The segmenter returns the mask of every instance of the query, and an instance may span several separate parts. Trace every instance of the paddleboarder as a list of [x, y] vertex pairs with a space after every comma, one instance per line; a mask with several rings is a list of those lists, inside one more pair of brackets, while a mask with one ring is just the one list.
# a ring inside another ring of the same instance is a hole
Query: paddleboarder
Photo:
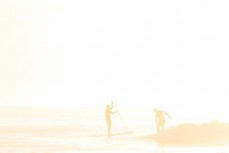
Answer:
[[111, 114], [114, 114], [118, 112], [117, 110], [114, 112], [112, 112], [113, 105], [114, 105], [112, 100], [111, 106], [109, 105], [106, 106], [105, 115], [106, 115], [106, 119], [107, 127], [108, 137], [112, 136], [111, 135], [110, 130], [111, 132]]
[[157, 132], [159, 132], [161, 128], [163, 130], [164, 129], [165, 121], [164, 115], [168, 116], [170, 118], [172, 117], [167, 113], [161, 110], [154, 109], [155, 115], [156, 124], [157, 128]]

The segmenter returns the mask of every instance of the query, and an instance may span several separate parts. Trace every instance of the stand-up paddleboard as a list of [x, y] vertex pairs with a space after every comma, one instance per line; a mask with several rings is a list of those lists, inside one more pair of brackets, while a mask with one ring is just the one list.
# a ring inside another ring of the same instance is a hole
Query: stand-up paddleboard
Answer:
[[112, 132], [110, 136], [113, 137], [113, 136], [116, 137], [127, 137], [132, 135], [133, 137], [134, 133], [133, 131], [127, 131], [125, 132], [113, 133]]
[[112, 136], [119, 136], [132, 135], [133, 134], [132, 130], [131, 132], [120, 133], [116, 133], [110, 135]]
[[141, 140], [151, 140], [155, 141], [156, 139], [155, 135], [157, 134], [151, 134], [153, 133], [149, 134], [136, 134], [131, 132], [127, 132], [125, 133], [117, 133], [113, 134], [108, 138], [115, 139], [126, 139]]

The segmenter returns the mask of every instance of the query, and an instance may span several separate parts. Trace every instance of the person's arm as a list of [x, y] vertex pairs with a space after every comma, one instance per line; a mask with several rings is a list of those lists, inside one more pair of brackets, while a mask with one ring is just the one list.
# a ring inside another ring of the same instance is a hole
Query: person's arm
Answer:
[[112, 100], [110, 109], [112, 109], [114, 105], [113, 102], [113, 100]]
[[115, 112], [111, 112], [111, 114], [114, 114], [118, 112], [117, 109]]

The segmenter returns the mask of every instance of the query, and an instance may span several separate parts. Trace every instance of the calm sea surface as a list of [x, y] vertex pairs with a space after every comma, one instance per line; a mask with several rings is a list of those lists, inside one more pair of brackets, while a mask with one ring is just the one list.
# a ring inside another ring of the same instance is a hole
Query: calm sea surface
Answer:
[[229, 153], [229, 149], [226, 147], [173, 147], [157, 146], [153, 140], [145, 140], [139, 139], [139, 136], [150, 134], [154, 132], [153, 117], [139, 116], [130, 117], [127, 113], [124, 116], [128, 128], [126, 127], [118, 114], [113, 117], [113, 126], [112, 133], [121, 133], [131, 131], [135, 132], [132, 134], [112, 137], [111, 139], [106, 137], [106, 127], [104, 115], [104, 112], [86, 111], [45, 111], [15, 112], [8, 112], [0, 113], [0, 152], [3, 153], [60, 153], [69, 153], [67, 152], [76, 153], [82, 152], [91, 153], [101, 153], [110, 152], [117, 153], [132, 152], [159, 153], [200, 153], [204, 152], [209, 153]]

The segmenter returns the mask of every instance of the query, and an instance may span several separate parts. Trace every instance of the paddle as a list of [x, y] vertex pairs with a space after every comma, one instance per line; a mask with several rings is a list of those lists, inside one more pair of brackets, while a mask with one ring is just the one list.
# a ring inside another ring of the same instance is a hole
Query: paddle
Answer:
[[[120, 135], [127, 134], [133, 134], [133, 132], [127, 125], [125, 121], [122, 116], [117, 107], [112, 100], [113, 105], [118, 113], [122, 121], [125, 126], [125, 128], [129, 130], [131, 132], [128, 132], [120, 134]], [[117, 134], [116, 133], [116, 135], [117, 135]]]

